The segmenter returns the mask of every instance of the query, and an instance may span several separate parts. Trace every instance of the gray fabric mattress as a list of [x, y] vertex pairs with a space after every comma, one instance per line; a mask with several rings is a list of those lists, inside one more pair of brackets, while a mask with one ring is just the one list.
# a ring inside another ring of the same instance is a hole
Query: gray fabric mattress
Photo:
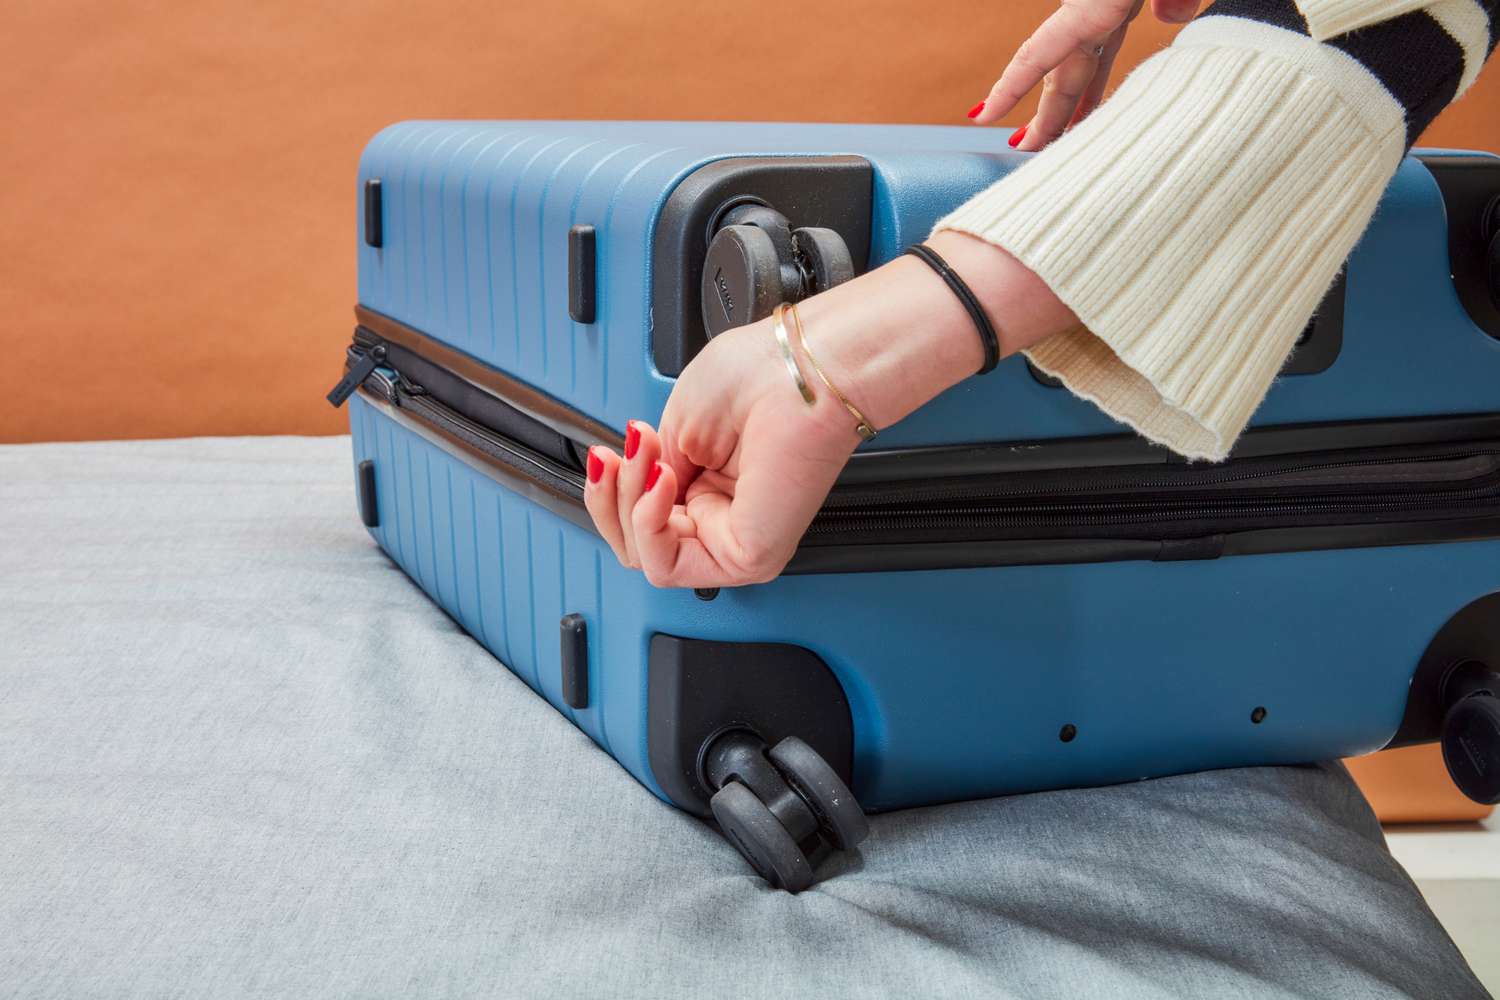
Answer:
[[0, 447], [0, 995], [24, 997], [289, 997], [353, 996], [642, 997], [1479, 997], [1485, 994], [1384, 844], [1374, 818], [1340, 765], [1243, 770], [914, 810], [875, 818], [868, 844], [815, 889], [794, 897], [766, 889], [710, 827], [659, 802], [453, 624], [377, 550], [356, 519], [347, 439], [260, 438]]

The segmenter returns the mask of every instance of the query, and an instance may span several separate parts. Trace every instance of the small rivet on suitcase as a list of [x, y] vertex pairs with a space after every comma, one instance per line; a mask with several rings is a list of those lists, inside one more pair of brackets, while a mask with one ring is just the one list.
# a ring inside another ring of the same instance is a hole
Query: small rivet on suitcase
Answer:
[[1265, 707], [1261, 706], [1257, 706], [1252, 712], [1250, 716], [1252, 723], [1259, 724], [1264, 721], [1267, 715], [1267, 711]]
[[713, 601], [719, 594], [720, 588], [694, 588], [694, 594], [700, 601]]
[[1077, 734], [1077, 730], [1076, 726], [1070, 723], [1063, 726], [1059, 733], [1059, 740], [1066, 743], [1072, 742], [1075, 738]]

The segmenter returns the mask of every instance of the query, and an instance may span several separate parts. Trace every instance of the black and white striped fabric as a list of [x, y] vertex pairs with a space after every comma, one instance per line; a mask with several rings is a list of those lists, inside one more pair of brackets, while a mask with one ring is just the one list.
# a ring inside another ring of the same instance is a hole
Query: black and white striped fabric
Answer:
[[[1434, 118], [1472, 83], [1500, 39], [1500, 0], [1440, 0], [1320, 41], [1350, 55], [1375, 75], [1403, 108], [1407, 123], [1408, 148]], [[1199, 18], [1240, 17], [1310, 37], [1308, 9], [1313, 4], [1284, 0], [1217, 0]], [[1372, 9], [1394, 5], [1371, 4]]]

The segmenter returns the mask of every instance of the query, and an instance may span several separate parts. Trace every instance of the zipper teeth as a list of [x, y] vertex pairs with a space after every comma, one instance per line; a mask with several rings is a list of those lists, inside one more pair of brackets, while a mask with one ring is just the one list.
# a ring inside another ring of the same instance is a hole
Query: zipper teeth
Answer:
[[[1074, 489], [1062, 495], [1080, 496], [1116, 490], [1219, 486], [1290, 473], [1322, 472], [1352, 468], [1374, 468], [1420, 460], [1426, 462], [1449, 461], [1500, 454], [1495, 449], [1466, 449], [1421, 456], [1419, 460], [1406, 456], [1317, 462], [1280, 469], [1227, 470], [1217, 475], [1204, 475], [1130, 479], [1093, 489]], [[947, 490], [941, 487], [913, 487], [909, 489], [890, 489], [879, 502], [864, 500], [872, 492], [868, 487], [852, 490], [847, 499], [835, 491], [818, 518], [846, 513], [876, 513], [870, 509], [894, 503], [907, 503], [941, 499], [1004, 499], [1042, 496], [1057, 492], [1055, 487], [1039, 486], [1018, 489], [970, 492]], [[383, 340], [363, 327], [355, 331], [354, 344], [367, 350], [383, 346]], [[398, 380], [421, 393], [425, 391], [400, 377], [398, 372]], [[1150, 502], [1161, 507], [1165, 497]], [[582, 483], [582, 476], [569, 475]], [[455, 419], [464, 419], [458, 414], [454, 413]], [[477, 430], [485, 430], [469, 422]]]
[[[806, 532], [812, 536], [875, 531], [1056, 526], [1061, 521], [1078, 526], [1128, 525], [1154, 521], [1232, 519], [1345, 512], [1375, 514], [1449, 504], [1463, 505], [1497, 501], [1493, 473], [1484, 484], [1461, 489], [1429, 490], [1415, 496], [1352, 500], [1326, 495], [1266, 503], [1257, 498], [1221, 499], [1216, 503], [1181, 494], [1138, 499], [1091, 501], [1070, 498], [1089, 495], [1080, 491], [1059, 496], [1056, 501], [1006, 505], [1004, 501], [1042, 497], [1056, 490], [1046, 487], [975, 494], [956, 498], [982, 501], [962, 506], [893, 511], [892, 504], [951, 498], [954, 493], [931, 489], [903, 492], [898, 500], [822, 509]], [[504, 463], [533, 471], [560, 484], [578, 499], [584, 491], [584, 476], [478, 424], [427, 394], [426, 390], [387, 366], [373, 370], [365, 381], [374, 380], [385, 398], [482, 445]], [[1093, 491], [1217, 486], [1292, 472], [1298, 473], [1421, 462], [1447, 461], [1500, 454], [1494, 449], [1470, 449], [1427, 455], [1345, 460], [1307, 464], [1280, 470], [1259, 469], [1204, 477], [1119, 483]], [[356, 346], [368, 348], [380, 345], [356, 334]]]
[[[1280, 509], [1290, 505], [1317, 505], [1365, 508], [1382, 502], [1423, 503], [1490, 493], [1500, 484], [1495, 473], [1485, 475], [1483, 483], [1459, 488], [1431, 489], [1386, 501], [1354, 499], [1359, 494], [1329, 492], [1266, 502], [1263, 496], [1212, 498], [1177, 495], [1143, 498], [1125, 498], [1101, 501], [1074, 501], [1062, 496], [1054, 503], [1036, 502], [1029, 504], [970, 504], [966, 506], [946, 506], [889, 511], [882, 505], [831, 509], [820, 512], [819, 517], [831, 519], [880, 516], [890, 514], [933, 516], [991, 513], [1083, 513], [1139, 509], [1144, 513], [1156, 515], [1176, 509], [1208, 509], [1257, 511]], [[1213, 506], [1204, 508], [1205, 501]], [[997, 495], [996, 499], [1010, 499]]]
[[[1492, 449], [1471, 449], [1419, 456], [1397, 456], [1295, 465], [1289, 468], [1247, 470], [1236, 473], [1194, 478], [1147, 479], [1127, 480], [1087, 490], [1074, 488], [1061, 496], [1086, 496], [1089, 492], [1100, 493], [1133, 489], [1155, 489], [1181, 487], [1218, 486], [1294, 473], [1322, 472], [1350, 468], [1373, 468], [1416, 461], [1429, 462], [1449, 461], [1496, 455], [1500, 452]], [[914, 488], [910, 490], [891, 490], [888, 495], [895, 499], [862, 503], [863, 496], [848, 498], [834, 497], [835, 505], [826, 512], [866, 509], [888, 503], [904, 503], [946, 498], [1001, 499], [1032, 497], [1058, 492], [1055, 487], [1042, 487], [987, 491], [976, 489], [968, 494], [935, 488]]]
[[428, 397], [422, 387], [401, 380], [395, 386], [403, 407], [419, 409], [436, 422], [445, 423], [498, 450], [514, 462], [529, 466], [568, 485], [581, 496], [583, 489], [583, 477], [522, 446], [517, 446], [472, 421], [443, 404]]
[[[1074, 505], [1012, 512], [980, 507], [886, 513], [851, 511], [821, 511], [810, 527], [809, 534], [817, 535], [858, 531], [953, 528], [996, 528], [1056, 525], [1062, 519], [1070, 524], [1102, 526], [1168, 521], [1176, 513], [1150, 501], [1138, 501], [1141, 511], [1113, 513], [1119, 509], [1115, 504]], [[1195, 519], [1237, 518], [1346, 512], [1368, 514], [1433, 507], [1434, 502], [1449, 504], [1496, 502], [1493, 487], [1487, 485], [1466, 490], [1424, 494], [1413, 498], [1355, 502], [1291, 500], [1284, 503], [1247, 506], [1224, 504], [1183, 510]]]
[[399, 407], [416, 411], [429, 421], [449, 428], [500, 454], [500, 460], [512, 465], [529, 468], [560, 482], [581, 500], [584, 487], [583, 476], [525, 448], [513, 443], [465, 417], [450, 407], [428, 396], [424, 388], [410, 381], [393, 369], [389, 369], [395, 377], [391, 379], [377, 369], [367, 378], [377, 380], [385, 397]]

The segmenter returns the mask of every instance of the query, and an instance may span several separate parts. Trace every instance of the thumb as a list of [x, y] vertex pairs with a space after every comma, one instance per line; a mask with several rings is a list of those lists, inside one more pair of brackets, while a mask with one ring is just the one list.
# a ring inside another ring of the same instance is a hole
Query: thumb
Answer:
[[1201, 4], [1201, 0], [1152, 0], [1153, 12], [1158, 19], [1166, 23], [1181, 24], [1192, 20], [1196, 15]]
[[671, 479], [676, 486], [675, 501], [679, 503], [683, 502], [687, 489], [697, 478], [703, 469], [686, 456], [678, 445], [675, 432], [664, 424], [661, 430], [661, 455], [659, 461], [673, 471]]

